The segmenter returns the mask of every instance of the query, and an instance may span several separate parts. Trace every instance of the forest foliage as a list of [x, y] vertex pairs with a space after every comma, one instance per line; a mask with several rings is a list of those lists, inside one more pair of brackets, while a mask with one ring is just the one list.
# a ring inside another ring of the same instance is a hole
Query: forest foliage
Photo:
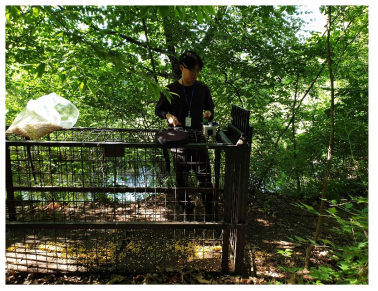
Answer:
[[[177, 64], [179, 55], [185, 50], [194, 50], [202, 56], [205, 64], [199, 79], [209, 85], [216, 107], [215, 119], [224, 129], [230, 118], [230, 104], [237, 104], [251, 111], [250, 123], [254, 128], [249, 189], [300, 196], [315, 197], [319, 195], [325, 166], [330, 126], [330, 85], [326, 62], [326, 33], [313, 33], [305, 38], [302, 32], [304, 21], [297, 6], [6, 6], [6, 124], [9, 125], [28, 101], [53, 92], [73, 102], [80, 109], [80, 118], [75, 126], [102, 127], [148, 128], [164, 127], [164, 123], [154, 115], [154, 107], [162, 90], [179, 75]], [[329, 198], [340, 198], [367, 192], [368, 154], [368, 6], [334, 6], [332, 12], [331, 42], [336, 95], [335, 106], [335, 146], [330, 176]], [[325, 15], [325, 7], [320, 7]]]
[[[251, 111], [250, 123], [254, 128], [253, 132], [249, 187], [252, 192], [261, 191], [307, 198], [320, 197], [325, 170], [330, 132], [330, 78], [327, 66], [326, 26], [323, 33], [312, 32], [308, 38], [303, 35], [304, 21], [298, 6], [6, 6], [6, 125], [10, 124], [28, 101], [54, 92], [74, 103], [81, 113], [76, 126], [87, 127], [164, 128], [165, 123], [153, 114], [160, 92], [165, 92], [165, 86], [178, 78], [178, 58], [184, 50], [194, 50], [204, 59], [204, 65], [199, 80], [209, 85], [216, 108], [214, 121], [219, 122], [221, 129], [226, 129], [230, 118], [231, 104], [236, 104]], [[337, 201], [350, 196], [367, 196], [368, 182], [368, 80], [369, 58], [368, 54], [369, 32], [368, 6], [332, 6], [330, 37], [332, 68], [335, 90], [334, 123], [334, 146], [326, 199]], [[320, 6], [320, 10], [326, 19], [326, 6]]]

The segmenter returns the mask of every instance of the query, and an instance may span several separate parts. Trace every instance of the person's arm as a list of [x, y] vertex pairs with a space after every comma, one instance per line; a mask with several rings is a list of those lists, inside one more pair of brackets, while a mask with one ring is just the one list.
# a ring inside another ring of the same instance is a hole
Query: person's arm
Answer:
[[211, 122], [214, 118], [214, 104], [208, 86], [205, 86], [206, 93], [205, 95], [206, 97], [204, 109], [205, 110], [204, 117], [207, 121]]
[[164, 94], [162, 92], [159, 100], [155, 108], [155, 115], [156, 115], [162, 119], [167, 119], [168, 123], [173, 125], [174, 126], [180, 125], [182, 124], [178, 121], [177, 117], [169, 113], [170, 107], [171, 105]]
[[170, 104], [167, 99], [165, 95], [162, 93], [161, 92], [160, 98], [155, 108], [155, 115], [156, 115], [162, 119], [167, 119], [167, 116], [166, 116], [169, 112]]

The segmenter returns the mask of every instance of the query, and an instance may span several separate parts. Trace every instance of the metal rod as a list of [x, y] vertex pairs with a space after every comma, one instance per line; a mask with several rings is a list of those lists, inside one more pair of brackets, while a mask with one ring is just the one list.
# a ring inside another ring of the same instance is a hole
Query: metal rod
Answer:
[[244, 229], [246, 225], [244, 224], [216, 223], [218, 222], [199, 222], [195, 221], [187, 222], [158, 222], [160, 223], [152, 222], [108, 222], [110, 221], [102, 222], [53, 222], [46, 221], [42, 222], [6, 222], [6, 228], [15, 230], [20, 229], [156, 229], [160, 230], [165, 229], [218, 229], [216, 230], [225, 229]]
[[8, 145], [6, 147], [6, 186], [7, 198], [6, 202], [8, 209], [9, 217], [9, 221], [15, 221], [16, 219], [16, 213], [14, 200], [15, 200], [14, 194], [13, 183], [12, 169], [11, 164], [10, 149]]
[[154, 187], [102, 187], [104, 188], [96, 187], [71, 187], [49, 186], [31, 186], [33, 187], [25, 186], [15, 186], [11, 188], [15, 191], [32, 191], [69, 192], [98, 192], [102, 193], [105, 192], [128, 193], [135, 192], [140, 193], [144, 192], [149, 193], [157, 192], [174, 193], [174, 192], [181, 193], [187, 192], [190, 193], [213, 193], [214, 190], [222, 192], [224, 190], [221, 188], [198, 188], [180, 187], [176, 188]]
[[37, 185], [36, 174], [36, 173], [33, 161], [31, 154], [30, 146], [25, 147], [27, 148], [27, 152], [29, 161], [31, 165], [32, 173], [35, 184]]
[[[138, 142], [133, 143], [125, 142], [114, 142], [110, 141], [98, 142], [85, 142], [63, 141], [13, 141], [7, 140], [6, 143], [12, 146], [22, 146], [29, 145], [51, 147], [88, 147], [110, 147], [133, 148], [176, 148], [177, 146], [173, 146], [161, 145], [156, 143], [150, 142], [151, 143], [143, 142]], [[227, 147], [234, 146], [231, 144], [201, 143], [190, 143], [179, 146], [180, 148], [191, 149], [221, 149]]]

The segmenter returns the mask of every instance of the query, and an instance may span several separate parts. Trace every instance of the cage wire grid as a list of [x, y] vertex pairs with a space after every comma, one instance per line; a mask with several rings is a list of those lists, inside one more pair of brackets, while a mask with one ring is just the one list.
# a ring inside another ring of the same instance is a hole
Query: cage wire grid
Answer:
[[[114, 271], [141, 272], [188, 268], [211, 271], [241, 271], [242, 251], [244, 247], [245, 219], [243, 194], [246, 189], [242, 177], [248, 177], [247, 163], [250, 152], [248, 147], [236, 148], [227, 136], [240, 136], [240, 132], [231, 126], [226, 134], [219, 132], [216, 137], [203, 136], [202, 132], [193, 130], [189, 131], [191, 143], [183, 147], [193, 151], [205, 150], [208, 154], [203, 162], [211, 168], [211, 181], [201, 187], [192, 168], [187, 174], [187, 187], [176, 187], [176, 176], [170, 148], [158, 145], [153, 140], [158, 130], [73, 128], [53, 132], [38, 141], [31, 141], [15, 135], [7, 135], [7, 198], [6, 269], [28, 272], [63, 272]], [[190, 200], [195, 207], [193, 213], [185, 213], [182, 206]], [[205, 212], [207, 202], [213, 205], [211, 216]]]
[[[222, 255], [222, 240], [215, 238], [212, 230], [180, 230], [174, 229], [152, 230], [148, 229], [136, 230], [104, 229], [42, 229], [40, 230], [32, 230], [12, 231], [7, 237], [7, 250], [6, 254], [7, 270], [16, 270], [20, 272], [50, 273], [59, 272], [116, 272], [120, 271], [133, 273], [144, 272], [156, 272], [164, 270], [191, 269], [206, 271], [220, 271], [220, 263]], [[24, 236], [23, 243], [20, 243], [20, 236]]]

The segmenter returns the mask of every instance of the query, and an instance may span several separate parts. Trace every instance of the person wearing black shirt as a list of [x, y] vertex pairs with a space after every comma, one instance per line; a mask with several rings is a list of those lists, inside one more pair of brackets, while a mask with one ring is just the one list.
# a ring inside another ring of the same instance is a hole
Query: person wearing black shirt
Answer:
[[[214, 117], [214, 104], [207, 85], [197, 80], [199, 73], [203, 67], [203, 63], [199, 55], [191, 51], [186, 51], [179, 57], [179, 65], [182, 75], [180, 79], [169, 85], [167, 87], [172, 94], [171, 102], [169, 102], [165, 95], [162, 93], [155, 109], [155, 114], [162, 119], [167, 119], [168, 124], [175, 127], [179, 126], [185, 129], [201, 129], [203, 120], [212, 121]], [[182, 148], [175, 148], [171, 150], [174, 160], [174, 166], [176, 174], [176, 187], [187, 187], [188, 174], [191, 168], [196, 175], [200, 187], [211, 187], [211, 171], [209, 161], [209, 156], [207, 150], [186, 150]], [[202, 198], [204, 203], [207, 216], [206, 220], [212, 219], [209, 215], [213, 213], [213, 195], [210, 193], [202, 193]], [[178, 197], [182, 204], [184, 212], [188, 215], [193, 214], [193, 207], [188, 196], [181, 192]]]

